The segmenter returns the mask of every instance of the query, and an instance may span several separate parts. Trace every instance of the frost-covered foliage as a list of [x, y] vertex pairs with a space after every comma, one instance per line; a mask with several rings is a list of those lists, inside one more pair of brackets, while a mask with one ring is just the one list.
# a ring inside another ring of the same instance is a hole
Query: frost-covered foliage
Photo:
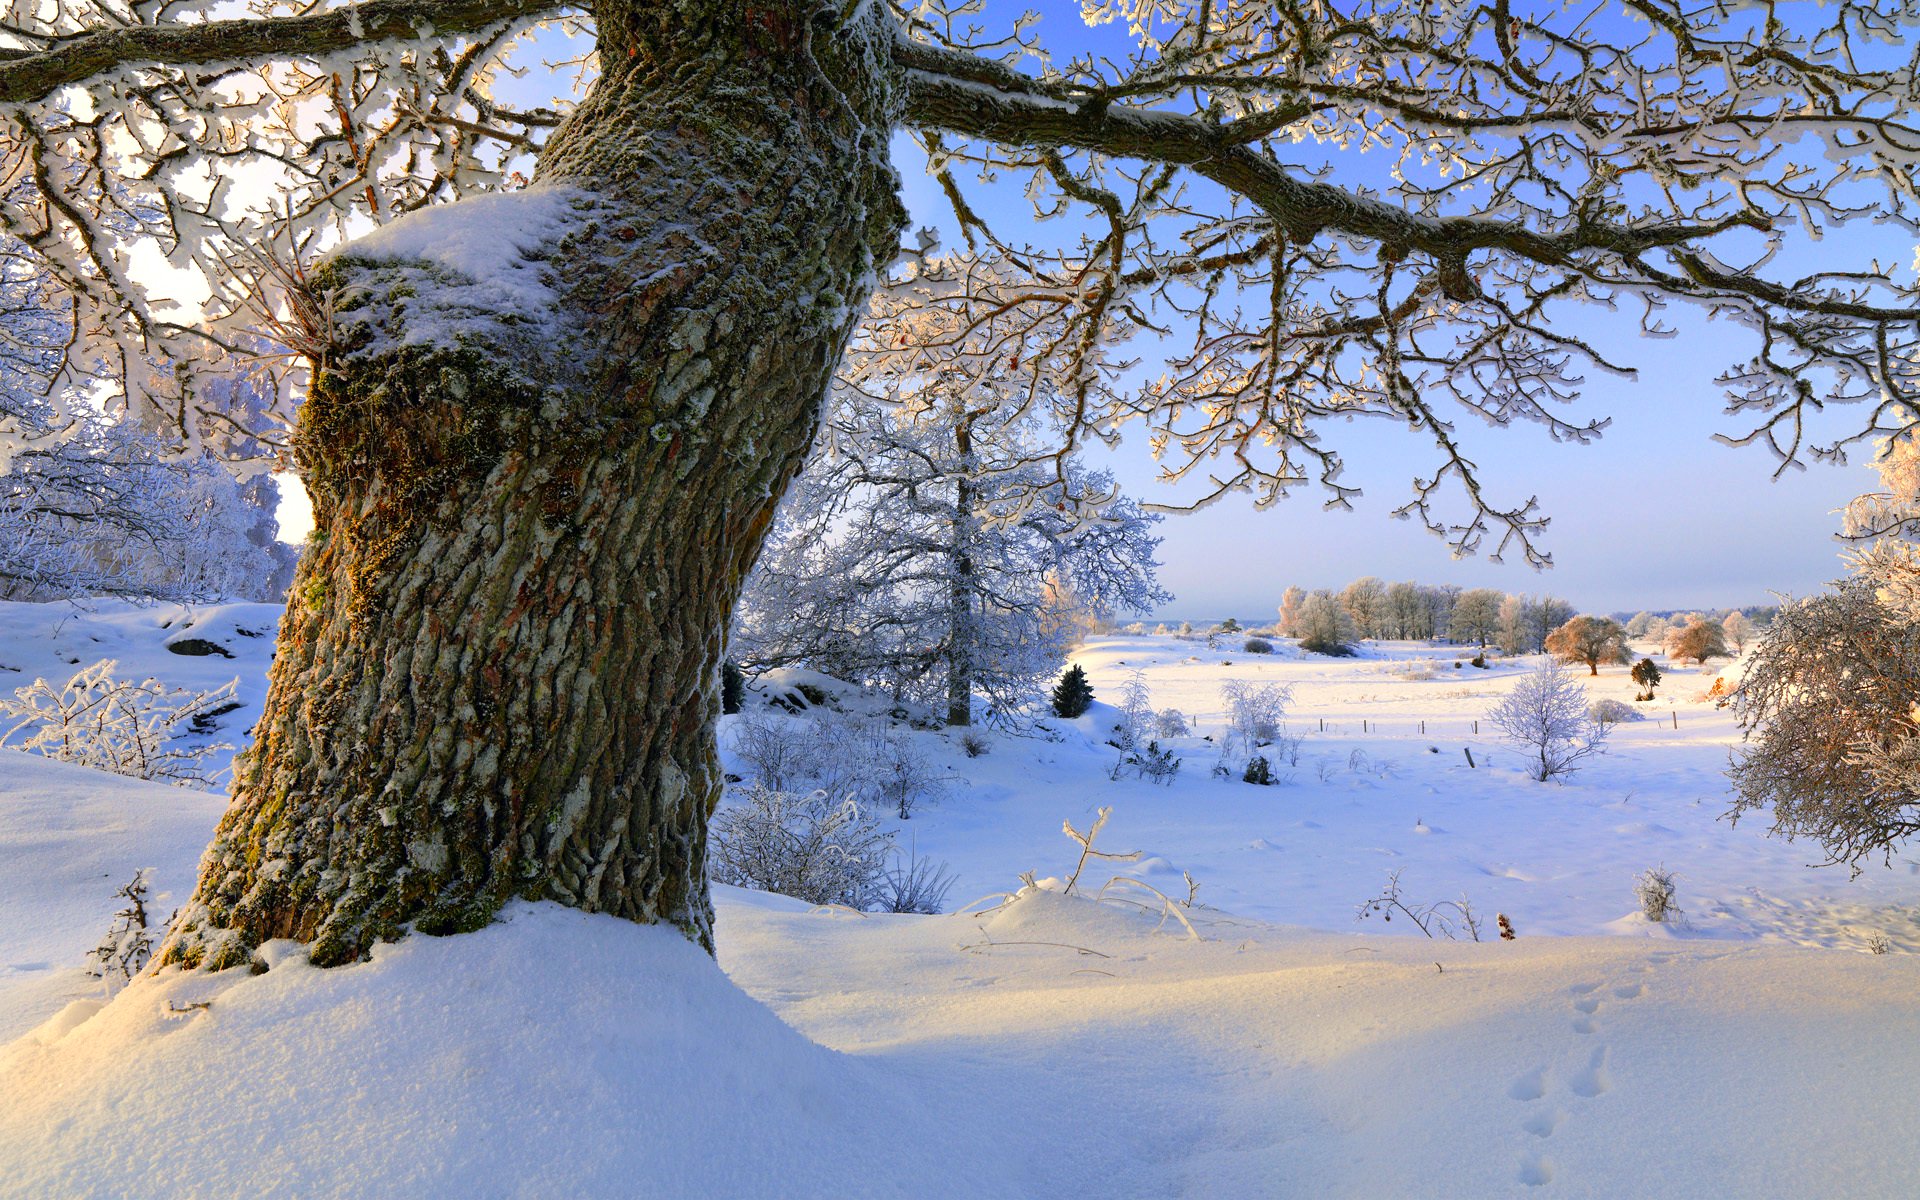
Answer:
[[892, 865], [882, 875], [876, 898], [876, 906], [880, 911], [905, 914], [935, 915], [943, 911], [955, 878], [945, 862], [936, 862], [912, 852], [902, 855], [896, 851]]
[[1575, 614], [1573, 607], [1562, 599], [1548, 595], [1526, 595], [1512, 594], [1504, 597], [1499, 605], [1495, 638], [1502, 651], [1510, 655], [1533, 653], [1543, 650], [1551, 633], [1571, 620]]
[[1448, 627], [1448, 636], [1455, 642], [1474, 645], [1484, 648], [1495, 641], [1499, 633], [1500, 611], [1503, 595], [1494, 589], [1469, 589], [1460, 595], [1453, 606]]
[[1690, 660], [1700, 663], [1711, 657], [1730, 657], [1725, 628], [1721, 624], [1698, 615], [1691, 615], [1683, 626], [1669, 629], [1664, 640], [1665, 650], [1674, 661]]
[[1604, 729], [1617, 724], [1642, 721], [1646, 719], [1643, 713], [1624, 702], [1609, 697], [1593, 701], [1588, 711], [1588, 717], [1595, 726]]
[[196, 692], [169, 688], [153, 678], [138, 682], [114, 678], [117, 662], [107, 658], [79, 671], [61, 687], [41, 678], [15, 691], [12, 699], [0, 697], [0, 719], [11, 723], [0, 735], [0, 746], [5, 746], [18, 734], [26, 734], [18, 749], [131, 777], [210, 789], [214, 779], [201, 767], [204, 760], [232, 746], [187, 741], [197, 722], [231, 706], [238, 679], [212, 691]]
[[1590, 719], [1585, 687], [1559, 661], [1549, 658], [1521, 677], [1507, 697], [1487, 714], [1489, 720], [1507, 740], [1525, 751], [1529, 776], [1542, 782], [1572, 774], [1582, 760], [1603, 751], [1608, 729]]
[[[1297, 763], [1300, 738], [1288, 734], [1285, 719], [1286, 708], [1292, 698], [1290, 689], [1278, 683], [1254, 683], [1242, 680], [1230, 680], [1220, 687], [1227, 725], [1221, 744], [1222, 762], [1233, 760], [1251, 761], [1255, 756], [1292, 766]], [[1263, 757], [1256, 752], [1267, 750]]]
[[729, 740], [734, 756], [752, 773], [755, 783], [774, 791], [794, 791], [803, 787], [821, 790], [838, 799], [853, 798], [872, 808], [890, 810], [906, 820], [918, 806], [939, 801], [948, 793], [947, 776], [937, 763], [918, 748], [909, 732], [889, 720], [816, 710], [793, 718], [758, 708], [741, 715], [733, 724]]
[[1359, 633], [1350, 615], [1331, 592], [1315, 591], [1304, 598], [1296, 624], [1301, 649], [1315, 653], [1338, 656], [1351, 653], [1351, 643], [1358, 640]]
[[1544, 649], [1564, 662], [1589, 666], [1590, 674], [1597, 675], [1600, 664], [1624, 664], [1632, 661], [1626, 645], [1627, 634], [1621, 624], [1609, 618], [1583, 615], [1572, 618], [1551, 632], [1544, 641]]
[[1770, 810], [1775, 833], [1817, 841], [1833, 862], [1857, 866], [1871, 856], [1889, 856], [1893, 847], [1920, 830], [1920, 618], [1920, 612], [1903, 601], [1875, 566], [1834, 583], [1826, 593], [1783, 605], [1752, 651], [1743, 680], [1730, 699], [1747, 742], [1730, 771], [1736, 793], [1734, 815]]
[[1651, 923], [1667, 923], [1682, 918], [1684, 914], [1675, 901], [1677, 890], [1675, 873], [1661, 866], [1647, 868], [1634, 880], [1634, 890], [1643, 915]]
[[893, 850], [891, 834], [853, 798], [830, 798], [823, 790], [802, 794], [774, 789], [758, 781], [735, 790], [715, 814], [710, 825], [709, 869], [716, 882], [790, 896], [814, 904], [837, 904], [860, 910], [875, 908], [886, 894], [887, 862]]
[[[1079, 635], [1086, 619], [1150, 608], [1170, 598], [1155, 582], [1156, 518], [1117, 491], [1110, 474], [1042, 461], [1042, 433], [1012, 395], [957, 393], [880, 370], [869, 353], [867, 373], [842, 383], [814, 457], [790, 493], [735, 614], [733, 644], [744, 661], [763, 667], [801, 664], [918, 702], [945, 702], [952, 724], [970, 723], [975, 693], [986, 696], [992, 716], [1026, 710]], [[915, 339], [931, 335], [877, 301], [869, 341], [898, 326]], [[931, 373], [962, 366], [937, 358], [918, 364]]]
[[126, 903], [116, 914], [103, 939], [88, 956], [94, 961], [87, 973], [105, 980], [110, 989], [123, 985], [144, 970], [151, 958], [155, 942], [155, 930], [152, 926], [147, 908], [149, 893], [148, 871], [142, 868], [114, 894]]
[[1727, 642], [1731, 644], [1736, 654], [1743, 653], [1756, 632], [1753, 622], [1743, 613], [1737, 610], [1727, 614], [1722, 621], [1722, 626]]

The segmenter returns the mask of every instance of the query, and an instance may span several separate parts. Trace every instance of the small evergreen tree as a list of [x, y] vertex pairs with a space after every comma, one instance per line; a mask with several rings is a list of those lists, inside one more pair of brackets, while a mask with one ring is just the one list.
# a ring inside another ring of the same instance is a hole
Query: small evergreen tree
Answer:
[[1051, 705], [1056, 716], [1066, 719], [1079, 717], [1087, 711], [1094, 698], [1094, 693], [1083, 669], [1075, 663], [1063, 673], [1051, 695]]
[[722, 663], [722, 695], [723, 713], [729, 715], [741, 712], [744, 694], [744, 677], [737, 663], [730, 659]]
[[1234, 617], [1227, 617], [1218, 627], [1219, 632], [1230, 633], [1238, 632], [1242, 629], [1239, 623]]
[[1649, 658], [1643, 658], [1630, 670], [1631, 678], [1640, 689], [1635, 699], [1648, 702], [1654, 698], [1655, 689], [1662, 679], [1662, 673], [1654, 662]]

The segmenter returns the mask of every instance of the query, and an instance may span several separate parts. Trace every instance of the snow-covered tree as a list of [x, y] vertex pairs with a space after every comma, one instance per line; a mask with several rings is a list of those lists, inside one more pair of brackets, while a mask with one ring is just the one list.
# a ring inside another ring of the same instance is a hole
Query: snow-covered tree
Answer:
[[1375, 638], [1383, 636], [1388, 617], [1386, 586], [1376, 577], [1369, 576], [1352, 581], [1339, 594], [1340, 605], [1344, 608], [1360, 638]]
[[1847, 509], [1843, 532], [1861, 543], [1851, 558], [1852, 573], [1818, 596], [1782, 604], [1756, 643], [1741, 683], [1730, 699], [1747, 744], [1730, 771], [1736, 792], [1733, 816], [1770, 810], [1775, 834], [1818, 841], [1832, 862], [1858, 867], [1872, 855], [1888, 858], [1895, 847], [1920, 831], [1920, 568], [1913, 551], [1920, 534], [1920, 447], [1909, 433], [1884, 446], [1877, 464], [1884, 491], [1863, 496]]
[[[776, 0], [595, 0], [587, 12], [545, 0], [406, 0], [230, 7], [47, 0], [10, 17], [0, 87], [17, 182], [0, 214], [78, 308], [71, 362], [104, 361], [177, 438], [203, 441], [191, 378], [127, 369], [247, 321], [273, 323], [305, 358], [281, 409], [316, 512], [264, 710], [228, 816], [166, 953], [177, 961], [237, 964], [265, 937], [311, 938], [313, 962], [338, 963], [403, 930], [470, 929], [516, 894], [677, 925], [710, 940], [703, 832], [720, 784], [711, 731], [726, 622], [776, 506], [811, 441], [827, 382], [905, 223], [893, 155], [913, 131], [965, 240], [1006, 246], [976, 188], [1023, 184], [1061, 240], [1018, 249], [1019, 278], [957, 288], [936, 302], [987, 313], [1022, 295], [1063, 317], [1065, 445], [1142, 420], [1202, 501], [1238, 490], [1265, 504], [1316, 480], [1337, 504], [1352, 498], [1335, 437], [1351, 418], [1379, 415], [1431, 442], [1435, 459], [1401, 510], [1455, 544], [1540, 558], [1541, 513], [1483, 480], [1457, 416], [1542, 423], [1558, 440], [1587, 440], [1603, 422], [1565, 415], [1588, 370], [1615, 370], [1564, 318], [1584, 306], [1636, 314], [1653, 334], [1674, 304], [1713, 313], [1752, 344], [1724, 380], [1753, 437], [1790, 458], [1831, 450], [1861, 429], [1815, 430], [1845, 401], [1870, 398], [1868, 425], [1911, 392], [1912, 288], [1843, 235], [1810, 275], [1796, 245], [1870, 221], [1915, 228], [1912, 18], [1905, 11], [1641, 2], [1617, 11], [1390, 5], [1091, 5], [1092, 21], [1122, 16], [1128, 48], [1039, 45], [1034, 22], [965, 5], [799, 4]], [[1141, 320], [1167, 331], [1164, 369], [1130, 370], [1103, 332]], [[586, 69], [504, 80], [573, 31]], [[384, 224], [349, 251], [322, 262], [351, 228]]]
[[747, 584], [734, 617], [733, 655], [753, 667], [801, 664], [921, 702], [941, 702], [950, 725], [971, 725], [975, 694], [985, 695], [994, 712], [1010, 714], [1031, 705], [1062, 661], [1080, 629], [1070, 611], [1085, 611], [1104, 618], [1123, 611], [1146, 611], [1172, 598], [1155, 581], [1158, 518], [1118, 492], [1109, 474], [1037, 461], [1029, 418], [1013, 403], [995, 404], [992, 396], [936, 393], [919, 412], [875, 400], [865, 388], [844, 387], [826, 425], [820, 451], [790, 491], [760, 562]]
[[1743, 653], [1755, 634], [1753, 623], [1741, 611], [1735, 610], [1727, 614], [1721, 623], [1726, 640], [1732, 645], [1736, 654]]
[[1500, 613], [1503, 597], [1496, 589], [1469, 589], [1461, 593], [1453, 607], [1448, 629], [1449, 638], [1457, 642], [1485, 647], [1497, 639], [1500, 625]]
[[1699, 664], [1712, 657], [1730, 657], [1725, 630], [1721, 624], [1696, 614], [1690, 617], [1684, 626], [1677, 626], [1669, 629], [1664, 640], [1665, 650], [1674, 661], [1692, 660]]
[[1545, 640], [1544, 649], [1564, 662], [1589, 665], [1591, 675], [1597, 675], [1600, 663], [1627, 663], [1632, 660], [1626, 647], [1626, 632], [1619, 623], [1609, 618], [1582, 615], [1571, 619], [1554, 630]]
[[1488, 718], [1508, 741], [1524, 750], [1529, 775], [1540, 782], [1572, 774], [1582, 760], [1603, 751], [1608, 729], [1592, 720], [1585, 688], [1557, 659], [1549, 658], [1521, 677], [1507, 697], [1488, 714]]
[[1299, 644], [1302, 649], [1312, 652], [1331, 655], [1349, 654], [1351, 644], [1359, 639], [1359, 634], [1346, 608], [1331, 591], [1317, 590], [1308, 595], [1303, 603], [1299, 620]]
[[1301, 611], [1307, 596], [1306, 590], [1298, 586], [1290, 586], [1284, 591], [1278, 610], [1278, 633], [1283, 637], [1299, 637]]
[[1624, 627], [1627, 634], [1630, 638], [1639, 639], [1647, 636], [1649, 628], [1654, 618], [1650, 612], [1643, 610], [1633, 615], [1626, 623]]

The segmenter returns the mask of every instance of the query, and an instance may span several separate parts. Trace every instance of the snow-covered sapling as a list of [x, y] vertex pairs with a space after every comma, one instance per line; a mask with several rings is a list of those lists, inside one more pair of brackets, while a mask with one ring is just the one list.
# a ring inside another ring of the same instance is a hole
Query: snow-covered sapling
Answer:
[[148, 869], [137, 870], [131, 881], [120, 888], [114, 895], [127, 903], [115, 914], [115, 919], [102, 941], [89, 955], [94, 964], [87, 969], [89, 974], [107, 981], [109, 987], [127, 982], [144, 969], [151, 957], [154, 939], [146, 906], [148, 895]]
[[1084, 834], [1074, 829], [1070, 821], [1063, 821], [1063, 832], [1081, 846], [1081, 855], [1063, 890], [1064, 894], [1072, 894], [1089, 858], [1098, 858], [1112, 861], [1129, 862], [1138, 860], [1143, 853], [1139, 851], [1121, 853], [1096, 850], [1093, 843], [1111, 816], [1112, 806], [1104, 806], [1096, 810], [1096, 819]]
[[1634, 891], [1646, 920], [1655, 923], [1664, 923], [1684, 915], [1675, 902], [1676, 888], [1675, 874], [1663, 867], [1648, 868], [1635, 878]]
[[1380, 893], [1357, 906], [1356, 921], [1379, 914], [1389, 924], [1398, 912], [1430, 939], [1441, 936], [1449, 940], [1458, 940], [1458, 934], [1465, 931], [1475, 943], [1481, 940], [1481, 923], [1464, 893], [1459, 899], [1426, 904], [1409, 903], [1401, 891], [1400, 870], [1388, 871], [1387, 881]]
[[1488, 719], [1510, 741], [1527, 752], [1529, 776], [1542, 782], [1572, 774], [1583, 759], [1603, 752], [1608, 730], [1590, 720], [1585, 689], [1559, 661], [1549, 658], [1520, 678], [1510, 694], [1488, 714]]

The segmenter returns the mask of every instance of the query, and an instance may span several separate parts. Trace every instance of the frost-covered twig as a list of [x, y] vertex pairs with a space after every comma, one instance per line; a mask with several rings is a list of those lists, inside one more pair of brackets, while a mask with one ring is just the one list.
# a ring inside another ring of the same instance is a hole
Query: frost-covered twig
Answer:
[[1098, 858], [1114, 861], [1132, 862], [1140, 859], [1142, 851], [1119, 853], [1096, 850], [1093, 843], [1111, 815], [1112, 806], [1103, 806], [1097, 810], [1096, 820], [1085, 834], [1075, 830], [1069, 821], [1063, 821], [1063, 832], [1081, 846], [1083, 852], [1064, 888], [1064, 894], [1073, 895], [1075, 886], [1089, 858]]

